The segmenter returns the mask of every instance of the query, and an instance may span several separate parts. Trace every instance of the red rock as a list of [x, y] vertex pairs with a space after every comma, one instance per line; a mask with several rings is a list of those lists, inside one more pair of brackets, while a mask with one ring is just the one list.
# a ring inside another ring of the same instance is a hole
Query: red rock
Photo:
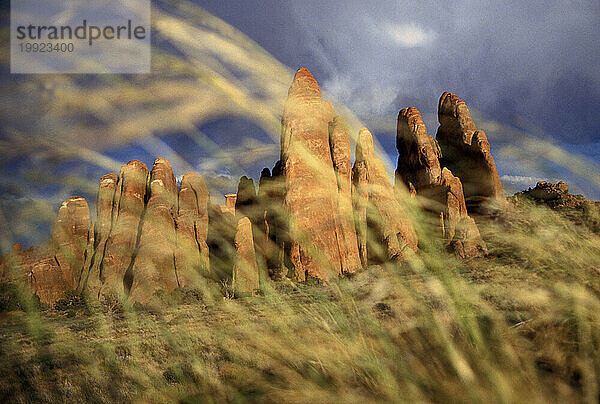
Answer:
[[336, 237], [336, 222], [338, 201], [337, 194], [337, 182], [333, 166], [329, 140], [329, 123], [334, 119], [334, 111], [330, 104], [321, 99], [320, 91], [315, 79], [307, 69], [299, 69], [288, 92], [282, 120], [281, 149], [281, 158], [286, 186], [284, 205], [289, 214], [291, 246], [289, 255], [297, 279], [302, 280], [311, 277], [327, 281], [341, 273], [340, 253]]
[[179, 281], [181, 287], [198, 285], [199, 276], [206, 276], [210, 273], [209, 258], [209, 252], [207, 243], [208, 229], [208, 208], [209, 196], [207, 187], [203, 178], [195, 172], [188, 172], [182, 179], [179, 193], [178, 210], [176, 219], [177, 239], [176, 267]]
[[92, 226], [89, 208], [85, 198], [78, 196], [73, 196], [63, 202], [58, 212], [57, 218], [53, 227], [50, 243], [57, 264], [67, 290], [74, 290], [78, 288], [87, 258], [91, 253], [93, 239]]
[[441, 169], [439, 161], [441, 154], [439, 148], [435, 139], [427, 134], [427, 130], [421, 116], [420, 112], [414, 107], [409, 107], [401, 110], [398, 117], [397, 129], [396, 146], [399, 153], [396, 177], [401, 179], [408, 189], [414, 189], [417, 193], [421, 189], [440, 182], [441, 178]]
[[347, 127], [342, 117], [336, 116], [330, 126], [330, 144], [332, 159], [337, 181], [338, 192], [336, 237], [340, 254], [342, 273], [352, 273], [361, 267], [361, 263], [359, 254], [352, 202], [352, 182], [351, 149], [350, 138]]
[[556, 184], [553, 184], [546, 181], [539, 181], [534, 188], [530, 188], [526, 191], [521, 192], [516, 194], [515, 197], [523, 196], [533, 200], [540, 204], [544, 204], [552, 208], [583, 208], [587, 201], [582, 195], [573, 195], [568, 193], [569, 186], [564, 181], [560, 181]]
[[149, 181], [147, 202], [139, 236], [139, 245], [132, 269], [132, 284], [129, 292], [132, 300], [140, 302], [147, 302], [157, 290], [172, 290], [179, 286], [178, 274], [175, 268], [177, 245], [175, 222], [177, 214], [177, 183], [170, 164], [165, 158], [158, 158], [154, 162]]
[[93, 251], [89, 265], [86, 269], [85, 276], [80, 286], [80, 290], [86, 290], [93, 295], [97, 296], [101, 289], [101, 277], [100, 268], [105, 252], [108, 239], [112, 229], [114, 216], [116, 215], [116, 207], [115, 200], [119, 176], [114, 173], [110, 173], [101, 178], [97, 195], [96, 212], [97, 219], [94, 225], [94, 246]]
[[489, 209], [503, 206], [506, 200], [494, 160], [490, 151], [490, 145], [484, 132], [477, 130], [465, 103], [452, 93], [446, 92], [440, 97], [438, 112], [438, 118], [440, 125], [436, 137], [442, 150], [443, 158], [440, 164], [447, 167], [462, 180], [466, 201], [470, 211], [479, 212], [485, 212]]
[[442, 178], [439, 187], [433, 187], [432, 191], [438, 193], [437, 201], [440, 205], [440, 211], [443, 220], [442, 227], [442, 235], [447, 245], [461, 258], [483, 256], [488, 252], [485, 243], [482, 239], [474, 220], [468, 215], [460, 179], [454, 176], [451, 171], [444, 167], [442, 171]]
[[[356, 147], [356, 159], [353, 174], [353, 181], [355, 185], [357, 199], [355, 203], [357, 207], [359, 242], [361, 253], [361, 258], [364, 262], [364, 251], [367, 250], [370, 262], [372, 256], [379, 260], [392, 259], [401, 260], [406, 259], [408, 250], [417, 250], [417, 236], [413, 226], [397, 199], [382, 161], [375, 155], [372, 135], [367, 128], [361, 128]], [[366, 235], [371, 228], [379, 240], [373, 240], [373, 245], [364, 245], [369, 241]]]
[[140, 223], [145, 207], [146, 190], [149, 174], [146, 165], [134, 159], [122, 167], [116, 189], [114, 214], [113, 215], [113, 224], [107, 241], [104, 255], [100, 264], [100, 276], [104, 283], [102, 289], [122, 295], [131, 287], [134, 254], [136, 250]]
[[238, 221], [237, 230], [234, 240], [236, 254], [236, 258], [233, 266], [232, 281], [232, 286], [236, 296], [240, 296], [250, 294], [254, 294], [259, 288], [259, 275], [254, 247], [252, 228], [251, 221], [247, 217], [243, 217]]

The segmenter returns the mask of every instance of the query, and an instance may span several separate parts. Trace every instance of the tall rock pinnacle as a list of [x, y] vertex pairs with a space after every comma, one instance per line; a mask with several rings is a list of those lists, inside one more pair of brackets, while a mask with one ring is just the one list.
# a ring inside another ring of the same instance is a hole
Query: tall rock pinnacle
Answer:
[[332, 158], [338, 186], [338, 208], [337, 212], [338, 216], [337, 221], [338, 225], [337, 240], [339, 244], [342, 272], [352, 273], [361, 266], [354, 220], [354, 216], [352, 202], [352, 187], [351, 144], [347, 126], [342, 117], [336, 116], [330, 124], [330, 143]]
[[[397, 186], [402, 183], [410, 189], [414, 189], [417, 195], [426, 199], [421, 201], [424, 209], [440, 217], [440, 232], [445, 244], [460, 257], [470, 257], [483, 255], [486, 251], [486, 247], [472, 218], [468, 216], [461, 180], [457, 177], [446, 167], [442, 167], [439, 160], [440, 152], [434, 139], [428, 135], [420, 113], [414, 106], [400, 110], [397, 129], [397, 146], [399, 154], [396, 176]], [[468, 120], [459, 122], [464, 128], [468, 128], [470, 124]]]
[[454, 175], [458, 176], [462, 182], [467, 205], [470, 211], [478, 212], [485, 211], [493, 205], [498, 203], [502, 204], [506, 201], [502, 186], [486, 135], [483, 131], [477, 130], [465, 103], [454, 94], [445, 91], [439, 100], [438, 111], [438, 118], [440, 125], [437, 132], [436, 138], [441, 148], [443, 156], [441, 163], [452, 171]]
[[[112, 226], [100, 264], [100, 277], [104, 283], [104, 287], [119, 293], [125, 293], [131, 286], [131, 271], [137, 247], [139, 228], [145, 207], [146, 190], [149, 174], [146, 165], [139, 161], [133, 159], [121, 168], [114, 201]], [[128, 278], [124, 277], [128, 272]]]
[[94, 235], [93, 252], [88, 266], [82, 276], [82, 281], [80, 285], [80, 290], [86, 289], [97, 295], [101, 288], [100, 267], [104, 257], [109, 236], [112, 230], [114, 219], [116, 212], [115, 198], [117, 194], [117, 186], [119, 178], [116, 173], [110, 173], [101, 178], [97, 195], [96, 210], [96, 214], [97, 218], [94, 227]]
[[153, 164], [148, 189], [147, 203], [139, 236], [139, 246], [132, 269], [132, 281], [130, 293], [133, 300], [142, 302], [148, 301], [153, 293], [158, 289], [173, 290], [179, 285], [176, 268], [176, 234], [175, 221], [178, 203], [177, 184], [173, 171], [169, 162], [163, 158], [157, 158]]
[[67, 199], [60, 207], [57, 218], [54, 224], [50, 243], [54, 251], [55, 260], [59, 267], [67, 290], [73, 290], [78, 288], [87, 258], [91, 255], [91, 251], [93, 240], [93, 236], [91, 218], [89, 208], [86, 200], [78, 195]]
[[441, 178], [441, 170], [439, 159], [441, 156], [437, 142], [428, 134], [420, 113], [415, 107], [409, 107], [401, 110], [398, 117], [397, 128], [396, 146], [399, 153], [396, 175], [397, 178], [400, 177], [408, 188], [414, 187], [416, 191], [423, 188], [439, 182]]
[[209, 196], [207, 187], [203, 177], [194, 172], [189, 172], [182, 178], [179, 194], [176, 222], [177, 245], [176, 266], [179, 282], [182, 287], [194, 285], [198, 276], [209, 274], [209, 252], [207, 243], [208, 229], [208, 208]]
[[338, 222], [339, 218], [338, 182], [333, 162], [329, 131], [329, 124], [334, 120], [335, 114], [331, 105], [322, 99], [318, 84], [310, 72], [303, 68], [297, 71], [288, 93], [282, 120], [281, 149], [281, 158], [285, 180], [285, 192], [284, 204], [289, 214], [291, 243], [289, 255], [297, 279], [304, 280], [307, 276], [327, 281], [343, 272], [341, 255], [345, 254], [344, 238]]

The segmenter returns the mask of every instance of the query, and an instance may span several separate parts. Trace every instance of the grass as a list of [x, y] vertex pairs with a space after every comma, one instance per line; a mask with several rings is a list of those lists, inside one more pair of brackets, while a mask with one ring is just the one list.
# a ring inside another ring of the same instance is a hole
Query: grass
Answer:
[[284, 282], [271, 284], [264, 296], [234, 299], [186, 290], [173, 292], [161, 307], [131, 307], [76, 299], [39, 310], [35, 304], [22, 304], [25, 310], [4, 312], [0, 324], [0, 400], [18, 402], [123, 402], [507, 402], [596, 402], [598, 398], [600, 331], [600, 239], [585, 226], [566, 219], [563, 215], [522, 201], [503, 217], [479, 223], [491, 254], [485, 258], [460, 261], [431, 242], [410, 263], [375, 266], [356, 275], [322, 286]]

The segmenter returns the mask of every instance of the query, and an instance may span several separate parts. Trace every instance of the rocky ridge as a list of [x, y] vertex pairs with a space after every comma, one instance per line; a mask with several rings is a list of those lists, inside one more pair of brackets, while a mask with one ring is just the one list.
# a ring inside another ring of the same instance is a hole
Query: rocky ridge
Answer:
[[297, 281], [312, 279], [322, 282], [361, 270], [371, 264], [392, 260], [402, 262], [418, 251], [419, 239], [408, 210], [406, 195], [414, 195], [423, 209], [439, 217], [437, 229], [440, 240], [460, 257], [484, 256], [486, 248], [472, 216], [503, 208], [505, 200], [497, 170], [484, 132], [476, 129], [465, 103], [453, 94], [444, 92], [439, 103], [437, 140], [428, 135], [419, 111], [414, 107], [404, 108], [399, 114], [397, 132], [398, 165], [393, 185], [382, 161], [376, 154], [372, 135], [366, 127], [361, 129], [356, 142], [354, 167], [351, 166], [351, 140], [346, 124], [327, 101], [323, 100], [316, 80], [306, 68], [297, 70], [283, 110], [280, 159], [271, 170], [263, 169], [257, 191], [252, 179], [241, 177], [237, 194], [228, 194], [226, 206], [212, 205], [203, 177], [195, 173], [187, 173], [178, 186], [171, 165], [166, 159], [157, 158], [151, 170], [136, 159], [122, 166], [120, 173], [107, 174], [100, 180], [97, 199], [96, 220], [93, 226], [87, 202], [81, 197], [70, 197], [61, 207], [48, 245], [23, 251], [17, 247], [2, 261], [2, 281], [9, 282], [18, 277], [24, 279], [44, 303], [55, 303], [69, 289], [99, 297], [108, 293], [145, 303], [152, 300], [157, 291], [196, 285], [204, 279], [231, 282], [235, 295], [259, 293], [264, 282], [290, 277]]

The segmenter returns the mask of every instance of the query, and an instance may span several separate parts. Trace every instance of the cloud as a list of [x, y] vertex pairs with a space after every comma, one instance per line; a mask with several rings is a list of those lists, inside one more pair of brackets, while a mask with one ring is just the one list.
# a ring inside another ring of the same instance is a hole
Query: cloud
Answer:
[[399, 25], [395, 24], [388, 24], [385, 29], [385, 31], [395, 43], [403, 47], [412, 48], [426, 45], [432, 42], [435, 37], [435, 33], [432, 31], [426, 31], [421, 25], [414, 23], [407, 24], [403, 24]]

